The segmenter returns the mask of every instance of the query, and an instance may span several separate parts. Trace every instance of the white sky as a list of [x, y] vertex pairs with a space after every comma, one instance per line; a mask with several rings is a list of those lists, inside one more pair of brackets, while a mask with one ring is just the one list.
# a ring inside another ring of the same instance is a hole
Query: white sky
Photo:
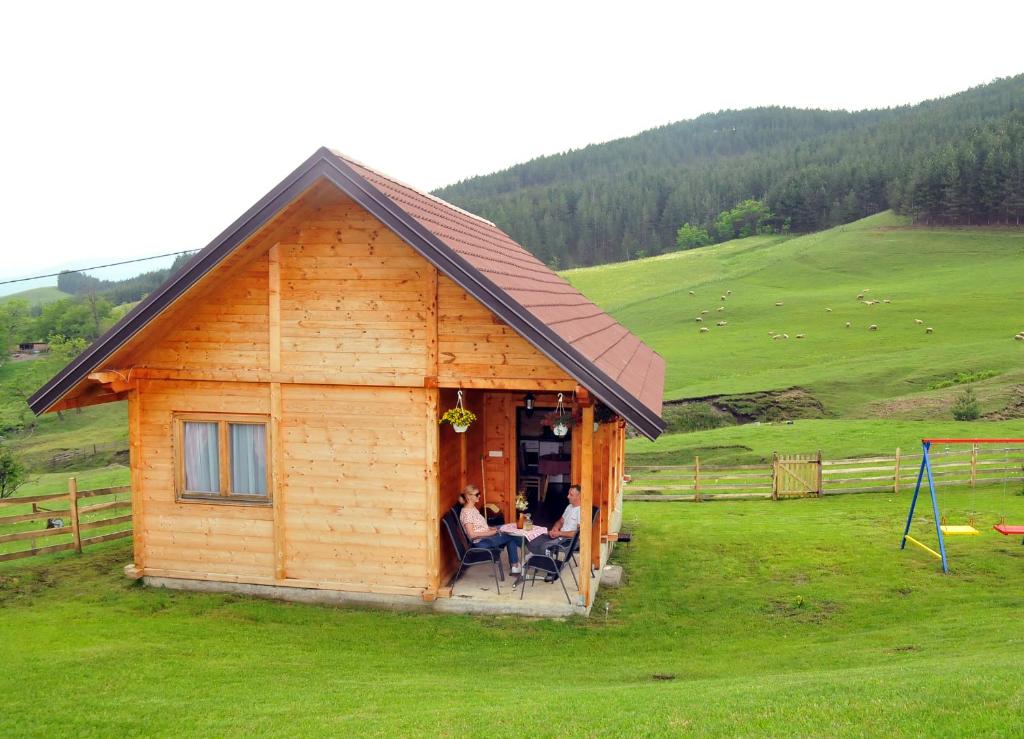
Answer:
[[[858, 109], [915, 103], [1024, 71], [1018, 35], [1024, 15], [1019, 2], [925, 3], [707, 3], [587, 2], [445, 3], [185, 2], [165, 3], [15, 3], [0, 9], [0, 212], [6, 229], [0, 248], [0, 280], [47, 271], [203, 246], [318, 147], [329, 145], [417, 187], [429, 189], [543, 155], [600, 142], [715, 110], [763, 105]], [[0, 287], [4, 293], [44, 283]]]

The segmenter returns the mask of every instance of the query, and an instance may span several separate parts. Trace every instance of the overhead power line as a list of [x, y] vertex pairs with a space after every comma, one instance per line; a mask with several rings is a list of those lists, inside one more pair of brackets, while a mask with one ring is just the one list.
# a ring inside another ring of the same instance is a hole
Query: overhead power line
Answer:
[[0, 281], [0, 285], [29, 281], [50, 277], [54, 277], [69, 272], [85, 272], [103, 268], [117, 266], [175, 256], [194, 253], [200, 250], [197, 249], [181, 251], [123, 261], [77, 269], [66, 269], [56, 273], [53, 273]]

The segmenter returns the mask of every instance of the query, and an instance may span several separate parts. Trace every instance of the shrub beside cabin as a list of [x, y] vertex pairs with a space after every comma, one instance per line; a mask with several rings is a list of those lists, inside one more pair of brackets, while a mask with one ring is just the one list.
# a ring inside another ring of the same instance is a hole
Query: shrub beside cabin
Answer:
[[[652, 439], [662, 431], [663, 359], [489, 222], [322, 148], [34, 395], [29, 404], [36, 413], [128, 399], [134, 527], [134, 563], [125, 571], [150, 582], [208, 588], [226, 587], [300, 598], [336, 590], [334, 597], [402, 604], [445, 600], [457, 562], [440, 529], [440, 517], [453, 505], [462, 486], [473, 483], [513, 521], [515, 489], [544, 455], [562, 462], [562, 480], [581, 483], [584, 509], [601, 508], [598, 526], [582, 515], [581, 555], [600, 566], [619, 528], [626, 423]], [[560, 392], [578, 421], [555, 455], [547, 455], [522, 405], [530, 393], [540, 414], [554, 407]], [[437, 421], [459, 392], [478, 418], [463, 435]], [[589, 568], [581, 568], [580, 595], [588, 608], [593, 596]]]

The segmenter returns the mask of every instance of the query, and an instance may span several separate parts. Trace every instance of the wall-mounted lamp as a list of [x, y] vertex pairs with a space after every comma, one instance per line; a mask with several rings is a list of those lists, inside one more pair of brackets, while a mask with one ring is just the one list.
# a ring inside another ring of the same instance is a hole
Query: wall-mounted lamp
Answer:
[[534, 410], [534, 406], [535, 398], [532, 393], [527, 393], [524, 397], [524, 402], [525, 412], [527, 417], [532, 417]]

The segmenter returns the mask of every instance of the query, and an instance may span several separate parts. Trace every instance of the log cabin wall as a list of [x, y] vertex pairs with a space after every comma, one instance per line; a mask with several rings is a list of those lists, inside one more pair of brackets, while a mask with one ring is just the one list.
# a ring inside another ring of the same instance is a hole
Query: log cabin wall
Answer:
[[326, 206], [302, 225], [297, 239], [281, 243], [281, 364], [283, 373], [348, 385], [422, 385], [427, 372], [427, 291], [429, 264], [394, 234], [352, 202]]
[[438, 325], [439, 355], [438, 378], [442, 385], [472, 386], [485, 387], [519, 389], [533, 389], [538, 381], [563, 382], [571, 389], [574, 381], [567, 374], [478, 301], [448, 278], [442, 276], [438, 282]]
[[346, 589], [393, 592], [424, 587], [427, 564], [427, 499], [424, 486], [425, 449], [425, 390], [413, 388], [284, 385], [281, 433], [285, 461], [284, 488], [284, 534], [286, 578], [340, 584]]
[[204, 291], [185, 306], [177, 308], [161, 340], [153, 345], [149, 345], [135, 358], [127, 360], [132, 364], [149, 368], [173, 370], [188, 370], [193, 373], [212, 373], [249, 380], [268, 379], [269, 359], [268, 257], [264, 254], [248, 262], [215, 290]]

